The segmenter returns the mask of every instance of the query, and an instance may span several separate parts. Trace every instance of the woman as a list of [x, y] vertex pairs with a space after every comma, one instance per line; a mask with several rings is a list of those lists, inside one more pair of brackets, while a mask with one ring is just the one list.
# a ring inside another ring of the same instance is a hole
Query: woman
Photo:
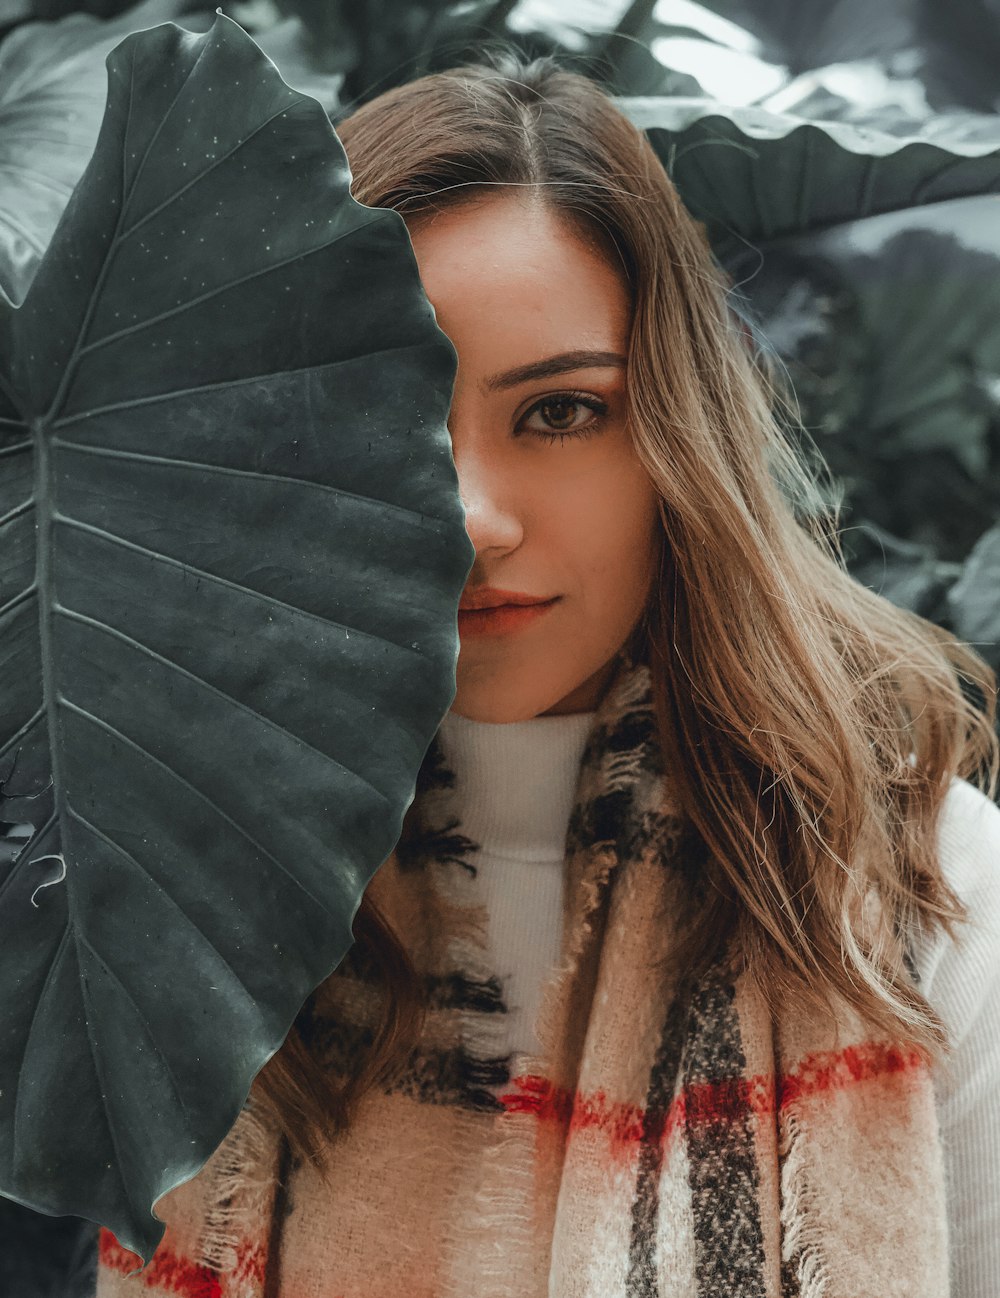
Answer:
[[[159, 1202], [168, 1234], [143, 1274], [104, 1231], [97, 1295], [193, 1292], [244, 1298], [668, 1298], [986, 1297], [1000, 1290], [1000, 812], [964, 776], [996, 789], [995, 680], [971, 649], [850, 580], [815, 505], [819, 493], [778, 430], [770, 390], [733, 316], [708, 250], [648, 145], [595, 86], [544, 61], [431, 75], [373, 100], [340, 125], [357, 199], [403, 213], [427, 293], [460, 358], [449, 428], [476, 559], [462, 603], [456, 701], [428, 752], [399, 845], [367, 890], [350, 957], [307, 1003], [229, 1137], [200, 1175]], [[962, 679], [978, 689], [983, 713], [964, 697]]]

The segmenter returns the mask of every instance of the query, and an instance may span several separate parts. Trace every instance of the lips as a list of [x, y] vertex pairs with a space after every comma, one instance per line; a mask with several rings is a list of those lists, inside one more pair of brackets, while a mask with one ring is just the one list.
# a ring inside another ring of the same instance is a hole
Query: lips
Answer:
[[523, 607], [551, 602], [554, 597], [539, 596], [496, 588], [485, 587], [469, 591], [461, 597], [459, 611], [467, 611], [489, 609], [504, 607]]
[[463, 642], [471, 638], [488, 637], [505, 637], [527, 628], [558, 604], [559, 596], [549, 600], [532, 599], [530, 603], [522, 604], [505, 603], [474, 609], [460, 609], [458, 615], [458, 631]]

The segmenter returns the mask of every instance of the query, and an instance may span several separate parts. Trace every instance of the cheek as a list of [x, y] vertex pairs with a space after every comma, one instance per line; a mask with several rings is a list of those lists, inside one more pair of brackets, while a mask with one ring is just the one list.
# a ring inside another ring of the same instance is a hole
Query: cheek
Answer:
[[658, 557], [659, 520], [655, 493], [645, 473], [632, 461], [611, 471], [608, 465], [586, 501], [580, 503], [576, 528], [582, 552], [587, 556], [587, 569], [603, 589], [603, 598], [618, 606], [631, 605], [639, 594], [644, 596]]

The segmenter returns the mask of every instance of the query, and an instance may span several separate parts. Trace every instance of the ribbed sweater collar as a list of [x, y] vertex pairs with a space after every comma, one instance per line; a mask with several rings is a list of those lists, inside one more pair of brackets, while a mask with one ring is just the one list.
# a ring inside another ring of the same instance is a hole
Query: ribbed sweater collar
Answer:
[[514, 860], [540, 860], [562, 855], [569, 816], [572, 808], [582, 754], [596, 715], [592, 712], [539, 717], [505, 724], [478, 722], [449, 711], [438, 732], [445, 758], [456, 777], [456, 809], [464, 832], [482, 846], [482, 851]]

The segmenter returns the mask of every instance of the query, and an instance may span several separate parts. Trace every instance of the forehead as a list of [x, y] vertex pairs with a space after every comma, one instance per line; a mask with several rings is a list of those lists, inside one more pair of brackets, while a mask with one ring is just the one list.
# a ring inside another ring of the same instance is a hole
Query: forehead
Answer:
[[536, 199], [509, 192], [474, 200], [412, 222], [411, 237], [423, 284], [441, 326], [460, 350], [509, 346], [526, 353], [525, 360], [538, 352], [589, 348], [624, 351], [628, 333], [629, 299], [624, 280], [595, 242], [587, 239], [565, 216]]

